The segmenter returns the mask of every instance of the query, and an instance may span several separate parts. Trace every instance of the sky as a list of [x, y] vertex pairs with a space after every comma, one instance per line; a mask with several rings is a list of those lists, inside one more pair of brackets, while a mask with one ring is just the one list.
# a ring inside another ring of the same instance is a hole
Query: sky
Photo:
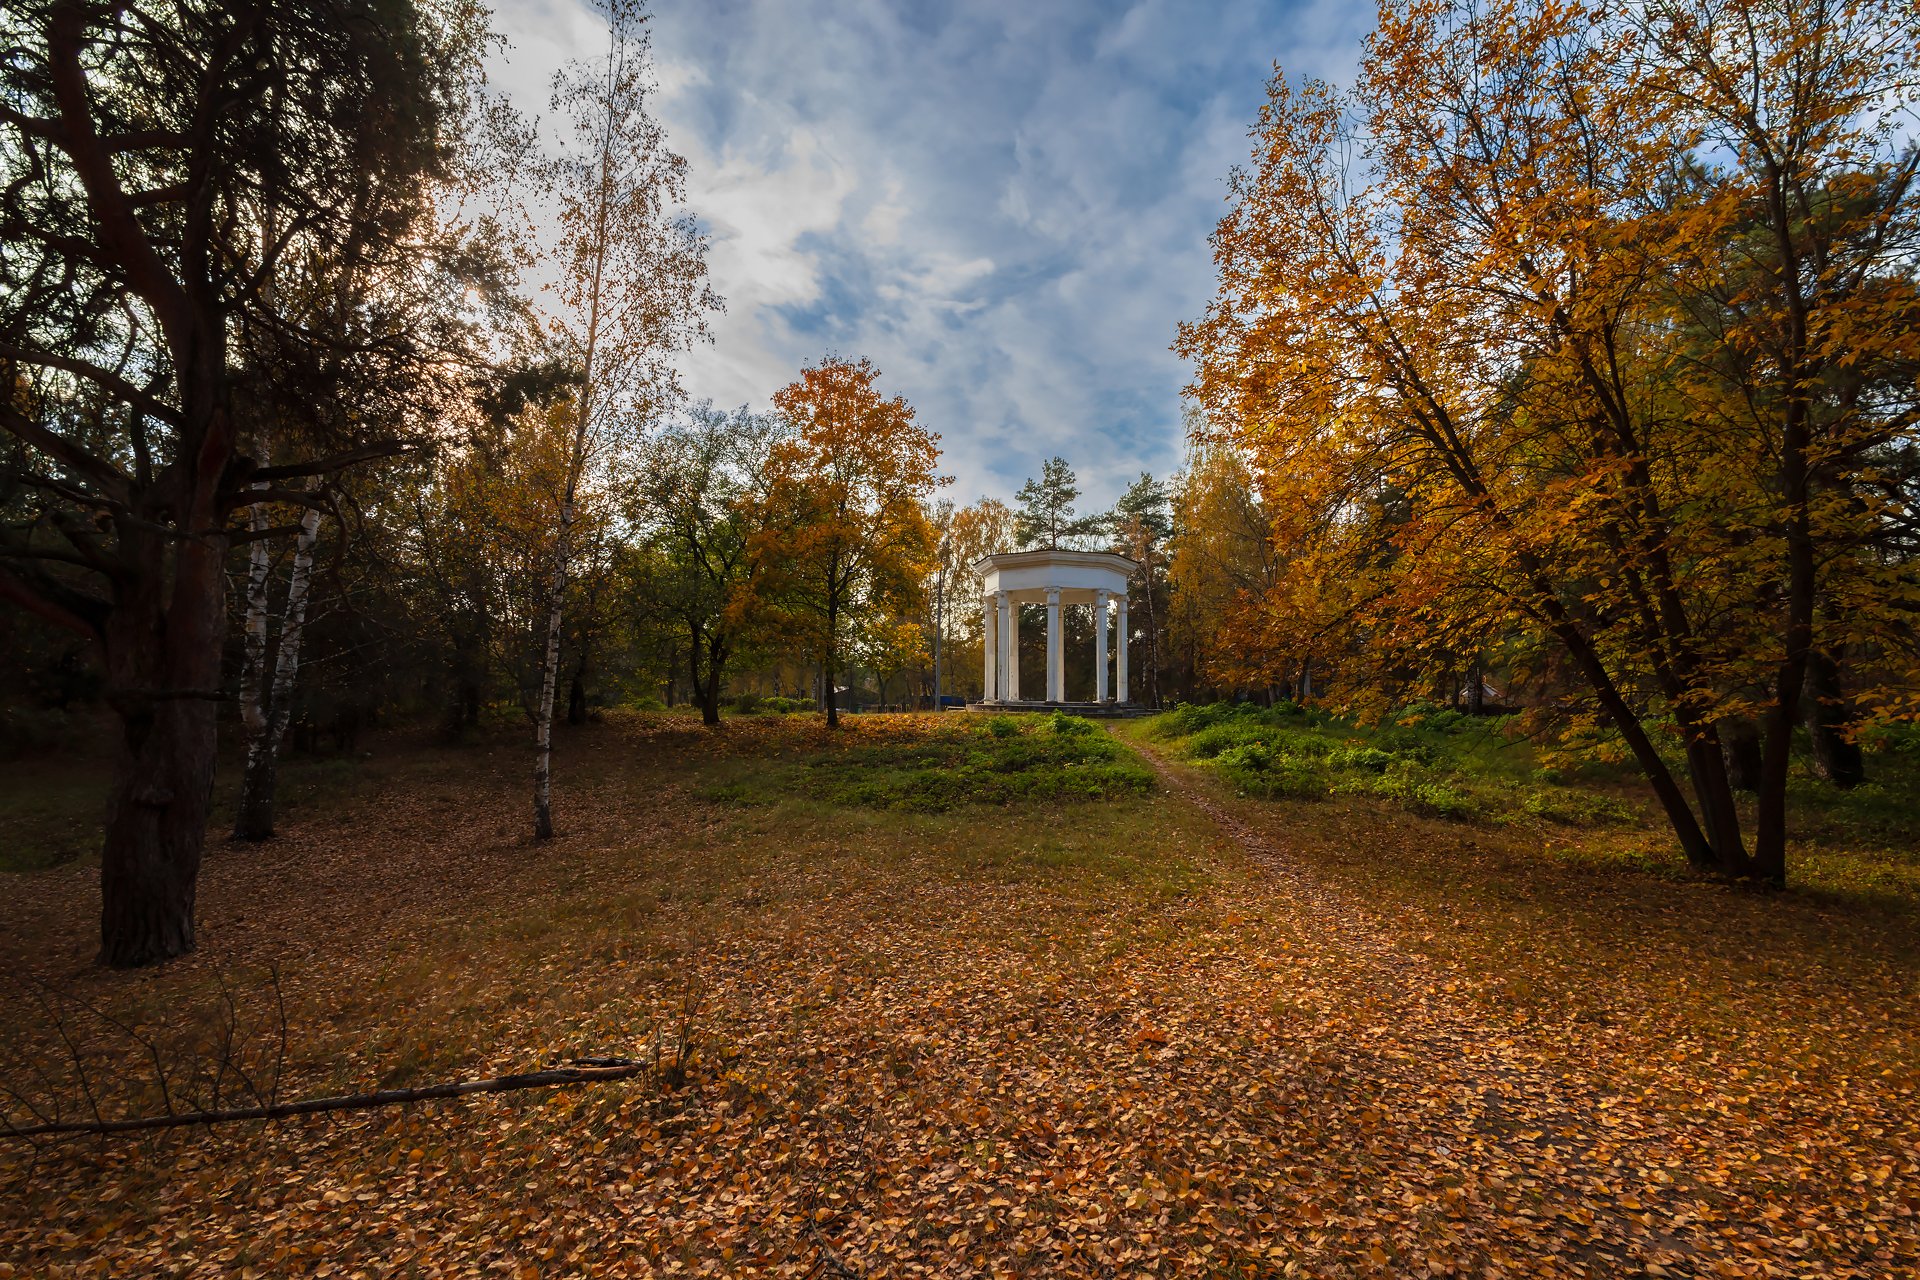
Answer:
[[[1077, 470], [1086, 511], [1104, 509], [1143, 469], [1165, 478], [1182, 459], [1179, 391], [1189, 371], [1169, 349], [1180, 321], [1201, 315], [1214, 288], [1208, 235], [1224, 212], [1229, 170], [1249, 157], [1248, 134], [1276, 62], [1289, 73], [1350, 81], [1373, 6], [1333, 0], [654, 0], [653, 48], [661, 90], [654, 109], [689, 166], [688, 204], [710, 238], [709, 274], [727, 309], [712, 321], [713, 339], [682, 362], [686, 391], [722, 406], [767, 406], [774, 391], [828, 353], [874, 361], [883, 393], [903, 395], [940, 440], [955, 500], [1011, 496], [1056, 453]], [[604, 48], [604, 26], [584, 0], [496, 0], [495, 24], [506, 40], [489, 73], [525, 113], [545, 114], [552, 71]]]

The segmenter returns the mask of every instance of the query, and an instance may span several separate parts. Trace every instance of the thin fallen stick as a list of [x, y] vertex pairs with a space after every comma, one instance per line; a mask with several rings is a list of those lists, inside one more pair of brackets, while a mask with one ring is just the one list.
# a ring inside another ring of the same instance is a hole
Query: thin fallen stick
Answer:
[[0, 1127], [0, 1138], [26, 1139], [56, 1135], [99, 1135], [251, 1120], [271, 1120], [347, 1110], [365, 1109], [460, 1096], [613, 1081], [651, 1071], [650, 1064], [626, 1059], [592, 1058], [575, 1060], [578, 1065], [534, 1072], [428, 1086], [308, 1099], [295, 1102], [219, 1110], [206, 1110], [126, 1119]]

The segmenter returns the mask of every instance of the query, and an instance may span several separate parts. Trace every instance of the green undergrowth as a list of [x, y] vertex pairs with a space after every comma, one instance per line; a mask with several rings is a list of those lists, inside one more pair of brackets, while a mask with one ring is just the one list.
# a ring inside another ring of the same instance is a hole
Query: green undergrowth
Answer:
[[1534, 821], [1573, 827], [1626, 826], [1640, 821], [1634, 806], [1589, 787], [1572, 784], [1558, 771], [1537, 769], [1533, 749], [1513, 732], [1509, 718], [1483, 718], [1428, 706], [1412, 707], [1378, 726], [1359, 725], [1285, 702], [1270, 708], [1244, 704], [1184, 705], [1153, 719], [1144, 732], [1191, 760], [1207, 765], [1240, 793], [1258, 798], [1319, 799], [1336, 795], [1373, 795], [1419, 815], [1463, 821], [1514, 822]]
[[1154, 788], [1153, 774], [1137, 757], [1085, 719], [1056, 714], [1047, 718], [1000, 716], [984, 719], [955, 713], [932, 723], [905, 719], [896, 724], [868, 723], [797, 758], [743, 762], [727, 776], [703, 789], [706, 799], [747, 806], [800, 798], [840, 808], [942, 813], [965, 805], [1004, 805], [1036, 801], [1057, 802], [1098, 801], [1147, 793]]
[[[1487, 826], [1508, 826], [1538, 832], [1542, 851], [1569, 862], [1666, 875], [1686, 874], [1662, 816], [1633, 765], [1589, 761], [1543, 767], [1543, 758], [1510, 717], [1475, 717], [1426, 704], [1415, 704], [1369, 726], [1292, 705], [1213, 704], [1180, 706], [1147, 722], [1137, 731], [1211, 771], [1245, 797], [1314, 800], [1337, 796], [1372, 796], [1413, 814]], [[1844, 791], [1815, 776], [1804, 735], [1798, 745], [1787, 801], [1795, 885], [1852, 902], [1879, 901], [1900, 907], [1920, 898], [1920, 857], [1913, 845], [1913, 814], [1920, 811], [1920, 729], [1886, 729], [1865, 737], [1867, 783]], [[1741, 796], [1742, 820], [1751, 832], [1753, 800]]]

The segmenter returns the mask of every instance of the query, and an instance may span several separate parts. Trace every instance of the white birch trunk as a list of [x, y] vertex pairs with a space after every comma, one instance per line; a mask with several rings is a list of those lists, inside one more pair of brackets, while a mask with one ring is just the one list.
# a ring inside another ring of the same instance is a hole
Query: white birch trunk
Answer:
[[304, 513], [296, 545], [269, 703], [268, 751], [276, 755], [290, 718], [293, 686], [298, 670], [310, 589], [313, 554], [321, 513], [310, 509]]
[[267, 729], [267, 705], [265, 701], [269, 601], [268, 597], [271, 557], [266, 541], [258, 536], [266, 527], [267, 515], [263, 504], [256, 503], [249, 511], [248, 530], [257, 537], [250, 547], [244, 626], [244, 659], [239, 692], [241, 716], [247, 748], [247, 766], [250, 771]]
[[[310, 589], [313, 554], [321, 512], [310, 509], [304, 513], [297, 538], [271, 682], [267, 682], [264, 668], [267, 620], [265, 571], [259, 573], [259, 672], [254, 681], [252, 709], [242, 713], [260, 717], [257, 733], [249, 718], [248, 749], [234, 833], [236, 839], [261, 841], [273, 836], [278, 751], [291, 716], [293, 687], [297, 674]], [[248, 660], [252, 666], [254, 603], [250, 578]]]
[[570, 475], [568, 490], [561, 507], [550, 586], [551, 594], [536, 716], [536, 759], [534, 775], [534, 834], [537, 839], [549, 839], [554, 834], [551, 813], [551, 754], [553, 717], [563, 619], [564, 594], [568, 578], [571, 527], [574, 519], [575, 497], [573, 479]]

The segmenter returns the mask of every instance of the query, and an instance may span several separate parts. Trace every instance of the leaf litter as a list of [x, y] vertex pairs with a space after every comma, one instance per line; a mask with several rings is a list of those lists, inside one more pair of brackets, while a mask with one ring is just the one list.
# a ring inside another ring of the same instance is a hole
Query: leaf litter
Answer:
[[[522, 842], [518, 755], [398, 758], [377, 796], [345, 815], [299, 815], [284, 843], [214, 853], [203, 890], [204, 951], [155, 975], [100, 975], [84, 966], [88, 917], [78, 874], [34, 876], [12, 914], [8, 960], [135, 1013], [187, 1003], [212, 974], [277, 963], [297, 1031], [289, 1088], [522, 1068], [557, 1057], [629, 1047], [690, 1004], [699, 1008], [684, 1080], [539, 1096], [495, 1097], [337, 1119], [5, 1153], [0, 1273], [25, 1276], [428, 1275], [1900, 1275], [1919, 1268], [1920, 1153], [1911, 1076], [1860, 1071], [1804, 1045], [1805, 1070], [1746, 1060], [1715, 1036], [1507, 1008], [1396, 924], [1396, 903], [1358, 900], [1176, 769], [1157, 798], [908, 816], [776, 806], [739, 813], [699, 797], [719, 764], [822, 749], [808, 721], [782, 718], [703, 736], [646, 719], [595, 727], [566, 746], [565, 838], [545, 849]], [[915, 736], [913, 720], [853, 720], [850, 733]]]

